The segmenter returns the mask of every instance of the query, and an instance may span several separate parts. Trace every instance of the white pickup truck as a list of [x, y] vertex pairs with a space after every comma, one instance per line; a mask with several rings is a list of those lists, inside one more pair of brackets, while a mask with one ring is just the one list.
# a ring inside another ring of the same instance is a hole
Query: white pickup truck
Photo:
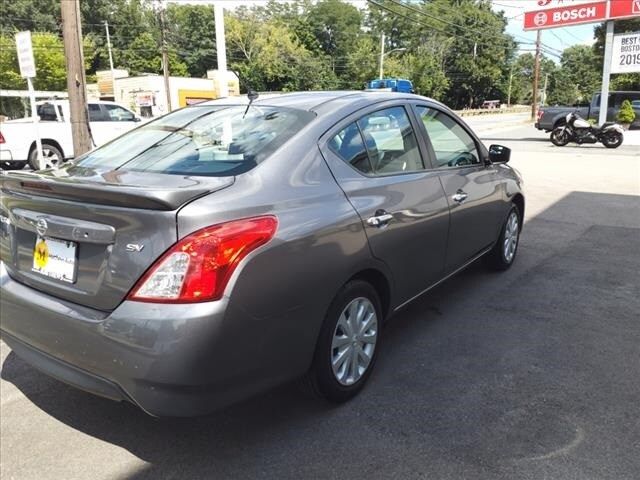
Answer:
[[[64, 100], [38, 101], [36, 107], [40, 121], [38, 126], [42, 144], [44, 161], [47, 166], [53, 166], [74, 157], [73, 145], [68, 101]], [[25, 118], [0, 122], [0, 167], [5, 170], [22, 168], [28, 164], [34, 169], [38, 169], [36, 146], [36, 138], [31, 118]], [[141, 119], [133, 112], [113, 102], [101, 101], [90, 101], [88, 107], [91, 135], [93, 139], [94, 147], [100, 146], [114, 138], [139, 125]]]

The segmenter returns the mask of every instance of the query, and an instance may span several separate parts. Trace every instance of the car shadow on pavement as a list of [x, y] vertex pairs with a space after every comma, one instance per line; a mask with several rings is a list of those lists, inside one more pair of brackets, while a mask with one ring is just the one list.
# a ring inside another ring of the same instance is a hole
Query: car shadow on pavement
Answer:
[[121, 447], [145, 462], [126, 479], [191, 478], [475, 478], [554, 478], [583, 477], [632, 478], [640, 469], [640, 459], [627, 447], [637, 442], [637, 430], [628, 426], [637, 411], [640, 331], [636, 317], [640, 305], [637, 273], [640, 269], [639, 225], [633, 214], [640, 208], [640, 197], [574, 192], [526, 223], [516, 264], [503, 275], [486, 271], [480, 261], [397, 314], [386, 328], [380, 358], [370, 382], [359, 397], [340, 407], [306, 397], [290, 384], [205, 417], [190, 419], [153, 419], [129, 404], [109, 401], [75, 390], [32, 369], [11, 352], [2, 367], [2, 378], [15, 385], [32, 403], [57, 420], [85, 434]]

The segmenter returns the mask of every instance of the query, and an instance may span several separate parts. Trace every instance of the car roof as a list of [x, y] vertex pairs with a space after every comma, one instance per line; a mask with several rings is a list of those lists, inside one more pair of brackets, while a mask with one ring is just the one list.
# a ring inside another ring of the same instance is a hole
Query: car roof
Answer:
[[[281, 94], [268, 94], [262, 95], [254, 101], [255, 105], [273, 106], [299, 109], [314, 112], [318, 114], [328, 113], [349, 105], [355, 108], [360, 108], [372, 104], [386, 101], [403, 99], [407, 100], [416, 99], [436, 103], [440, 103], [432, 99], [412, 94], [386, 91], [350, 91], [315, 91], [293, 92]], [[247, 95], [236, 97], [228, 97], [199, 103], [197, 106], [222, 105], [246, 105], [248, 101]]]
[[[369, 102], [372, 100], [378, 101], [395, 100], [401, 98], [419, 98], [425, 101], [425, 97], [421, 97], [417, 95], [385, 91], [350, 91], [311, 91], [293, 92], [278, 94], [264, 94], [254, 101], [255, 104], [286, 107], [312, 111], [317, 109], [321, 106], [335, 101], [348, 99], [349, 101], [356, 102], [360, 100], [365, 100]], [[244, 105], [248, 103], [248, 99], [246, 95], [222, 98], [203, 102], [197, 104], [198, 106], [219, 105]], [[428, 99], [430, 102], [435, 100]]]

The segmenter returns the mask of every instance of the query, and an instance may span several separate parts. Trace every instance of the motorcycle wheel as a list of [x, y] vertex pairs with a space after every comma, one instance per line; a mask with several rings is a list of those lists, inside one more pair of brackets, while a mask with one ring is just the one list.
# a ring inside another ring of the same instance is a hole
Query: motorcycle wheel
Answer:
[[623, 142], [624, 138], [622, 134], [618, 132], [614, 132], [603, 137], [601, 141], [606, 148], [610, 148], [614, 149], [619, 147]]
[[568, 144], [570, 140], [570, 136], [564, 129], [564, 127], [558, 127], [552, 131], [550, 138], [551, 142], [555, 145], [560, 147], [564, 146]]

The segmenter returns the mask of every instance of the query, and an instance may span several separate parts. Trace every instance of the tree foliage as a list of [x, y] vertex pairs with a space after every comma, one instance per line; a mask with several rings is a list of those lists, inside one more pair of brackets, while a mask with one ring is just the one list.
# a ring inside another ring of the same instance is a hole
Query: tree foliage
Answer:
[[[384, 75], [411, 79], [416, 91], [443, 101], [454, 108], [473, 107], [490, 98], [519, 103], [531, 103], [534, 56], [529, 53], [517, 56], [518, 44], [506, 31], [507, 20], [503, 13], [494, 11], [491, 0], [373, 0], [362, 9], [345, 0], [294, 0], [286, 2], [271, 0], [265, 4], [225, 10], [228, 64], [240, 74], [243, 88], [248, 85], [257, 90], [361, 89], [367, 81], [378, 77], [382, 34], [385, 38]], [[162, 26], [159, 20], [159, 3], [152, 0], [81, 0], [81, 13], [88, 75], [110, 67], [104, 24], [108, 22], [115, 67], [128, 69], [132, 73], [161, 73]], [[11, 51], [14, 31], [28, 29], [48, 35], [38, 39], [40, 52], [37, 60], [43, 72], [39, 88], [65, 87], [59, 0], [13, 0], [4, 4], [0, 24], [4, 51], [0, 52], [4, 85], [22, 85]], [[166, 2], [164, 37], [168, 43], [170, 74], [204, 77], [207, 70], [217, 68], [214, 7], [206, 2]], [[544, 57], [541, 61], [541, 91], [546, 82], [547, 103], [574, 103], [583, 101], [599, 88], [604, 30], [599, 26], [595, 31], [595, 47], [576, 46], [566, 49], [558, 63]], [[612, 76], [612, 89], [640, 89], [640, 74]], [[616, 21], [617, 32], [640, 29], [640, 20]]]
[[635, 119], [636, 115], [631, 103], [627, 98], [622, 103], [619, 111], [617, 117], [618, 121], [623, 124], [631, 124]]

